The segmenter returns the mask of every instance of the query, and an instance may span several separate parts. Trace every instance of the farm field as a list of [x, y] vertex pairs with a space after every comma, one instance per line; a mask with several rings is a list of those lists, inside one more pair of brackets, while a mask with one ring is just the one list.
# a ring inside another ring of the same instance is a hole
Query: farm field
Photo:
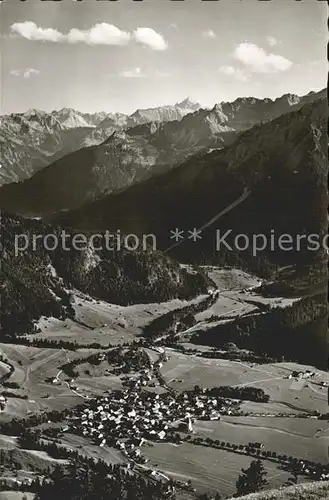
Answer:
[[197, 314], [195, 318], [199, 323], [214, 316], [226, 317], [227, 316], [242, 316], [240, 315], [259, 312], [258, 306], [265, 305], [272, 308], [277, 307], [285, 307], [290, 306], [295, 302], [299, 300], [295, 298], [291, 299], [283, 298], [265, 298], [258, 294], [257, 291], [239, 290], [234, 290], [232, 291], [220, 292], [217, 301], [210, 307], [201, 313]]
[[317, 410], [322, 413], [327, 412], [327, 388], [319, 386], [321, 381], [329, 382], [329, 373], [317, 370], [314, 379], [302, 381], [305, 382], [296, 388], [293, 379], [286, 378], [295, 370], [315, 369], [306, 365], [299, 365], [295, 363], [280, 363], [259, 365], [220, 359], [209, 359], [181, 353], [167, 348], [168, 360], [160, 370], [167, 384], [177, 390], [192, 389], [196, 385], [208, 388], [221, 385], [244, 386], [253, 386], [264, 389], [270, 397], [270, 403], [265, 404], [249, 402], [243, 404], [242, 408], [246, 411], [267, 411], [267, 407], [271, 413], [274, 409], [273, 404], [275, 402], [276, 412], [305, 411], [312, 411]]
[[211, 439], [229, 442], [237, 444], [246, 444], [249, 442], [260, 442], [264, 444], [265, 449], [281, 454], [298, 458], [305, 458], [316, 462], [327, 463], [328, 459], [329, 433], [329, 427], [327, 422], [315, 420], [292, 418], [248, 417], [222, 416], [220, 421], [196, 421], [193, 428], [196, 433], [204, 438], [210, 437]]
[[[149, 465], [160, 471], [164, 474], [184, 482], [191, 480], [198, 493], [209, 492], [218, 492], [223, 495], [232, 495], [235, 491], [235, 483], [242, 468], [248, 467], [252, 459], [249, 457], [207, 447], [184, 443], [178, 446], [164, 443], [162, 444], [156, 444], [152, 447], [143, 449], [144, 454], [150, 459]], [[276, 464], [268, 461], [264, 461], [264, 466], [268, 473], [269, 481], [272, 487], [278, 486], [287, 480], [289, 476], [286, 472], [279, 469]]]
[[262, 283], [262, 280], [237, 269], [225, 269], [214, 266], [202, 266], [204, 270], [212, 280], [217, 288], [217, 297], [215, 302], [207, 308], [195, 315], [196, 324], [180, 333], [181, 341], [187, 340], [188, 341], [192, 334], [197, 333], [201, 334], [206, 331], [224, 323], [232, 321], [243, 315], [250, 314], [256, 315], [266, 313], [266, 309], [277, 308], [284, 308], [290, 306], [300, 298], [268, 297], [262, 296], [257, 290]]
[[[237, 295], [240, 295], [240, 293], [229, 292], [225, 293], [221, 291], [216, 302], [210, 307], [204, 311], [195, 315], [196, 322], [201, 322], [206, 320], [214, 316], [220, 316], [221, 318], [227, 316], [236, 316], [257, 311], [257, 307], [251, 304], [242, 301]], [[196, 330], [198, 325], [194, 325], [196, 326], [190, 330]]]
[[25, 493], [13, 491], [3, 491], [1, 492], [0, 493], [0, 500], [23, 500], [24, 496], [26, 499], [27, 500], [33, 500], [35, 496], [34, 494], [30, 493]]
[[229, 290], [241, 290], [245, 288], [248, 288], [260, 286], [262, 284], [262, 280], [259, 278], [251, 275], [241, 270], [233, 268], [231, 269], [225, 269], [221, 267], [215, 266], [200, 266], [206, 272], [216, 285], [220, 291]]
[[56, 318], [47, 318], [39, 321], [38, 326], [42, 331], [33, 336], [34, 339], [46, 339], [52, 341], [65, 341], [76, 342], [81, 346], [93, 343], [97, 343], [105, 347], [111, 342], [111, 344], [120, 344], [124, 342], [131, 342], [135, 337], [138, 331], [130, 329], [125, 329], [117, 325], [109, 326], [101, 326], [89, 327], [87, 324], [67, 319], [63, 321]]
[[46, 338], [50, 340], [78, 342], [80, 345], [96, 342], [102, 345], [106, 345], [110, 342], [113, 344], [119, 344], [123, 342], [130, 342], [140, 334], [143, 327], [157, 317], [177, 308], [181, 308], [202, 301], [207, 295], [200, 295], [195, 299], [190, 301], [175, 299], [167, 302], [144, 304], [137, 304], [130, 306], [122, 306], [93, 299], [77, 291], [74, 294], [74, 301], [73, 306], [76, 312], [76, 316], [75, 321], [68, 319], [64, 321], [54, 318], [43, 318], [36, 324], [41, 331], [33, 336], [33, 338]]
[[[79, 392], [72, 390], [65, 381], [70, 379], [60, 372], [60, 367], [68, 361], [76, 358], [85, 357], [95, 352], [94, 350], [81, 350], [74, 352], [68, 352], [63, 349], [50, 349], [8, 344], [1, 344], [1, 350], [11, 362], [15, 369], [8, 381], [19, 385], [19, 389], [11, 389], [11, 393], [26, 397], [26, 399], [9, 397], [4, 411], [0, 413], [0, 422], [13, 418], [24, 417], [29, 414], [47, 410], [61, 410], [77, 405], [86, 397], [104, 393], [105, 391], [120, 388], [121, 383], [117, 376], [105, 376], [105, 369], [94, 377], [83, 375], [75, 381], [75, 385], [79, 387]], [[51, 381], [58, 376], [60, 383], [55, 385]]]
[[121, 463], [122, 464], [127, 463], [127, 461], [122, 453], [116, 449], [112, 448], [108, 446], [101, 448], [91, 443], [87, 439], [77, 435], [68, 432], [63, 435], [58, 442], [67, 448], [78, 451], [92, 458], [101, 459], [110, 464], [113, 463], [117, 464]]
[[244, 301], [251, 300], [256, 303], [263, 304], [267, 304], [273, 307], [285, 307], [300, 299], [296, 298], [291, 299], [280, 297], [265, 297], [260, 294], [257, 289], [262, 285], [263, 280], [249, 274], [238, 269], [225, 269], [214, 266], [203, 266], [203, 268], [216, 285], [220, 292], [220, 297], [226, 298], [231, 300]]

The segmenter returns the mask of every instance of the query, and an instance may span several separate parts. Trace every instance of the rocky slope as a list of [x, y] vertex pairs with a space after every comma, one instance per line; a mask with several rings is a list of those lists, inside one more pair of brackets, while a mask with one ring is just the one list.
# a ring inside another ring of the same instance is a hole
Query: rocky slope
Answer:
[[301, 109], [306, 104], [314, 102], [320, 99], [326, 99], [328, 90], [324, 89], [318, 93], [313, 92], [301, 97], [295, 94], [286, 94], [274, 100], [267, 98], [263, 99], [259, 99], [251, 97], [245, 97], [236, 99], [233, 103], [225, 102], [216, 105], [217, 113], [222, 113], [223, 121], [236, 130], [243, 130], [259, 123], [275, 119], [284, 114]]
[[168, 106], [162, 106], [157, 108], [141, 109], [136, 110], [131, 116], [131, 119], [135, 121], [138, 124], [153, 122], [176, 121], [182, 119], [186, 115], [194, 112], [200, 109], [201, 105], [192, 101], [188, 98], [181, 102], [174, 105]]
[[98, 112], [94, 113], [83, 113], [69, 108], [65, 108], [48, 113], [33, 109], [21, 114], [14, 114], [2, 116], [1, 121], [0, 142], [1, 146], [0, 163], [0, 184], [20, 181], [30, 177], [36, 172], [61, 157], [80, 148], [101, 143], [116, 131], [150, 121], [158, 121], [179, 120], [187, 113], [195, 111], [201, 106], [187, 99], [173, 106], [165, 106], [157, 108], [144, 110], [138, 110], [130, 116], [119, 113]]
[[62, 156], [79, 148], [82, 140], [93, 130], [94, 126], [75, 113], [60, 115], [60, 112], [50, 114], [37, 110], [31, 110], [23, 114], [12, 114], [1, 117], [0, 140], [0, 184], [15, 182], [28, 178], [34, 173], [48, 165], [58, 156]]
[[51, 113], [61, 125], [67, 128], [92, 127], [90, 128], [95, 127], [101, 123], [107, 116], [107, 112], [83, 113], [70, 108], [64, 108], [60, 110], [55, 110]]

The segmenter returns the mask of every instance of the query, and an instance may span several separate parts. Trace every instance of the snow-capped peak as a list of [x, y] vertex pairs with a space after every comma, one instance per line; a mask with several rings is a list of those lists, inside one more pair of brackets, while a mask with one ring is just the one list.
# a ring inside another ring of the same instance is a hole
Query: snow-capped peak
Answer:
[[182, 109], [198, 110], [201, 106], [200, 104], [190, 99], [190, 97], [186, 97], [182, 102], [178, 103], [176, 103], [176, 106]]

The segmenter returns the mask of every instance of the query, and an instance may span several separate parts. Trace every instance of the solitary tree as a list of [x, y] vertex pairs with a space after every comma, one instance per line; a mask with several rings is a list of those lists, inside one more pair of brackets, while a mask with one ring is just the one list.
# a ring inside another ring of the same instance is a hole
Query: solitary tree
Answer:
[[267, 473], [264, 469], [262, 462], [260, 460], [256, 460], [251, 462], [250, 466], [246, 469], [242, 469], [242, 474], [240, 474], [236, 483], [237, 492], [239, 495], [243, 495], [256, 492], [261, 490], [269, 483], [266, 479]]
[[200, 495], [197, 498], [197, 500], [212, 500], [212, 496], [211, 495], [207, 493], [204, 493]]

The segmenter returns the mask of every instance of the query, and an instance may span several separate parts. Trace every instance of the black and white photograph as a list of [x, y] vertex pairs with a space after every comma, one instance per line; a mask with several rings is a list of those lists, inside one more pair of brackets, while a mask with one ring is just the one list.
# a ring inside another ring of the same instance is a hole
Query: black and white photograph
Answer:
[[329, 500], [328, 188], [327, 2], [317, 0], [1, 0], [0, 5], [0, 437], [0, 500]]

